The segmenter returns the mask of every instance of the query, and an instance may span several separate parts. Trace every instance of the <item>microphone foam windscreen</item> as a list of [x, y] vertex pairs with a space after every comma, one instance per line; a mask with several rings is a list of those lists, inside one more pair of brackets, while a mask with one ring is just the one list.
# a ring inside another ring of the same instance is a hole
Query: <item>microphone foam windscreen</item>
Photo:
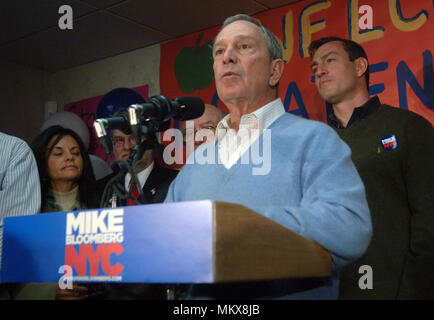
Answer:
[[197, 97], [180, 97], [175, 99], [175, 101], [181, 105], [185, 105], [185, 107], [182, 112], [178, 113], [174, 118], [181, 121], [191, 120], [199, 117], [204, 113], [205, 107], [204, 103], [202, 99]]

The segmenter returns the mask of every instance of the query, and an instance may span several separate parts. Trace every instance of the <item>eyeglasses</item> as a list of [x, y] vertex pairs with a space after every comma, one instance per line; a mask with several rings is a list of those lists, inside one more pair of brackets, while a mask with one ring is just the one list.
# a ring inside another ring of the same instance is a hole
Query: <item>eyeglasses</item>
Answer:
[[112, 137], [112, 142], [114, 147], [119, 148], [123, 147], [125, 145], [125, 141], [128, 140], [128, 144], [133, 146], [136, 144], [136, 140], [134, 136], [133, 135], [129, 135], [125, 137], [127, 138], [120, 136], [116, 136]]
[[183, 134], [184, 141], [186, 141], [187, 136], [191, 135], [195, 136], [199, 131], [203, 130], [204, 133], [208, 131], [208, 130], [215, 134], [216, 128], [217, 127], [213, 125], [209, 125], [201, 128], [197, 130], [186, 129], [182, 130], [182, 134]]

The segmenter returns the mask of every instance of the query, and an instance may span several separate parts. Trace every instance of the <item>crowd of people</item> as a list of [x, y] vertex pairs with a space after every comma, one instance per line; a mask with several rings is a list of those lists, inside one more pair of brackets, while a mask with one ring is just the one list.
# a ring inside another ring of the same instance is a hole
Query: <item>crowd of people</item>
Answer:
[[[241, 14], [227, 18], [215, 39], [213, 50], [215, 84], [219, 97], [229, 111], [229, 115], [209, 104], [201, 117], [181, 126], [186, 137], [201, 130], [212, 130], [215, 140], [195, 140], [193, 153], [206, 144], [215, 144], [215, 164], [186, 164], [179, 172], [165, 167], [151, 148], [135, 163], [139, 186], [128, 173], [122, 183], [127, 191], [135, 183], [133, 195], [141, 204], [201, 200], [215, 200], [240, 204], [317, 243], [331, 254], [332, 262], [331, 277], [179, 286], [174, 296], [192, 299], [434, 299], [434, 133], [431, 123], [415, 113], [382, 104], [377, 96], [369, 96], [369, 63], [365, 50], [354, 41], [333, 37], [312, 41], [309, 51], [316, 89], [322, 98], [333, 106], [327, 124], [301, 118], [286, 112], [278, 93], [278, 83], [285, 69], [281, 47], [271, 32], [252, 17]], [[77, 132], [61, 126], [51, 126], [40, 133], [29, 146], [18, 138], [0, 133], [0, 215], [2, 228], [4, 218], [18, 215], [100, 208], [102, 191], [114, 175], [96, 181], [85, 145]], [[20, 285], [0, 284], [0, 297], [7, 299], [90, 299], [166, 299], [168, 291], [164, 285], [100, 285], [74, 284], [73, 289], [61, 289], [52, 284], [29, 284]], [[242, 155], [263, 142], [263, 131], [271, 131], [271, 170], [265, 175], [252, 175], [252, 164], [243, 163]], [[115, 158], [127, 160], [137, 142], [129, 127], [110, 132]], [[366, 265], [373, 269], [373, 288], [362, 289], [359, 284], [361, 266]], [[111, 206], [136, 205], [137, 201], [112, 197]], [[241, 135], [256, 130], [260, 135]]]

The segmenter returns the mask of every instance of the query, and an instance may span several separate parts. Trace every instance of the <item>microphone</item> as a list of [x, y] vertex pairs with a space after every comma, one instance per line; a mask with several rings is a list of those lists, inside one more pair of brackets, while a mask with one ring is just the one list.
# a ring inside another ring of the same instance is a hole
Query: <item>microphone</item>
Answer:
[[118, 117], [96, 119], [94, 122], [94, 127], [97, 134], [97, 138], [98, 138], [104, 150], [109, 155], [112, 149], [112, 144], [110, 139], [107, 133], [107, 130], [115, 129], [119, 129], [121, 130], [129, 127], [129, 120], [127, 116], [122, 115]]
[[94, 127], [97, 134], [97, 137], [101, 144], [101, 145], [106, 153], [106, 154], [110, 155], [112, 148], [112, 146], [105, 127], [105, 121], [103, 121], [107, 119], [98, 119], [94, 121]]
[[143, 122], [150, 120], [155, 120], [160, 123], [164, 123], [172, 118], [176, 120], [184, 121], [194, 119], [200, 117], [204, 111], [204, 103], [202, 99], [195, 97], [180, 97], [171, 101], [166, 97], [162, 95], [158, 95], [150, 98], [147, 104], [134, 104], [129, 107], [129, 116], [131, 125], [138, 125]]
[[106, 130], [118, 129], [122, 131], [128, 130], [130, 123], [129, 124], [129, 119], [127, 113], [122, 113], [117, 116], [118, 117], [96, 119], [94, 123], [96, 122], [100, 123], [102, 127]]
[[150, 97], [148, 103], [130, 105], [128, 109], [128, 114], [122, 114], [116, 117], [96, 119], [94, 125], [98, 138], [103, 148], [108, 155], [112, 149], [112, 144], [106, 130], [118, 129], [122, 131], [129, 131], [130, 128], [137, 141], [139, 141], [142, 133], [140, 126], [145, 125], [154, 132], [159, 131], [164, 131], [170, 127], [170, 119], [173, 118], [176, 120], [184, 121], [194, 119], [200, 117], [204, 112], [205, 107], [203, 100], [197, 97], [179, 97], [171, 101], [166, 97], [162, 95], [158, 95]]
[[197, 97], [177, 97], [172, 103], [174, 107], [177, 111], [176, 115], [173, 116], [175, 120], [183, 121], [195, 119], [203, 115], [205, 107], [203, 100]]

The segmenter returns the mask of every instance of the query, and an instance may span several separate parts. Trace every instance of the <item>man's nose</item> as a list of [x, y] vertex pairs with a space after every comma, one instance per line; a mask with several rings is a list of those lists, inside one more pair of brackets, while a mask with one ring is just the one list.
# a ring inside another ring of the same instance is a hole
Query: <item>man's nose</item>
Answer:
[[237, 58], [236, 53], [233, 47], [231, 46], [229, 46], [225, 51], [223, 57], [223, 63], [235, 63], [237, 62]]
[[319, 64], [318, 63], [315, 73], [315, 77], [320, 78], [322, 78], [320, 77], [327, 73], [327, 71], [324, 67], [323, 65]]
[[136, 143], [135, 140], [136, 139], [127, 138], [126, 140], [125, 138], [125, 143], [124, 145], [125, 149], [129, 149], [128, 150], [134, 147]]

